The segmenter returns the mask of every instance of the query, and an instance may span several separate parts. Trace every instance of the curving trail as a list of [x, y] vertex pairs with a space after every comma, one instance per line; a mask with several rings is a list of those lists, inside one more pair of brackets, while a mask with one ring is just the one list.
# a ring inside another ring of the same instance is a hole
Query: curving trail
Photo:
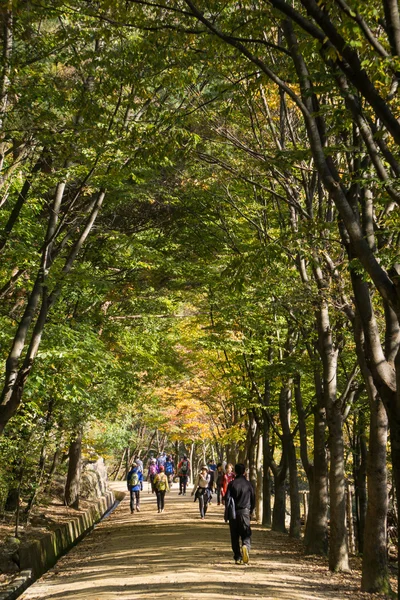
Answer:
[[[145, 483], [140, 513], [130, 515], [128, 495], [117, 510], [20, 597], [24, 600], [132, 600], [136, 599], [211, 600], [243, 600], [248, 598], [290, 600], [315, 600], [319, 599], [342, 600], [347, 596], [358, 597], [359, 578], [352, 576], [341, 577], [330, 574], [322, 560], [301, 556], [301, 545], [280, 534], [276, 534], [253, 524], [253, 548], [248, 566], [238, 566], [233, 563], [228, 526], [222, 521], [223, 510], [213, 502], [205, 521], [200, 521], [197, 506], [190, 495], [178, 496], [176, 488], [166, 497], [166, 510], [162, 515], [157, 513], [154, 496], [148, 493]], [[117, 489], [124, 489], [123, 484], [118, 484]]]

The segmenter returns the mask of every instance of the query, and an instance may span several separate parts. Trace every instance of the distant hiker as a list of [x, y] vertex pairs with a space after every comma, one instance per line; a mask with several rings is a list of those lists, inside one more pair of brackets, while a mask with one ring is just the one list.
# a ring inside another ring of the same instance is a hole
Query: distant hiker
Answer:
[[179, 489], [179, 495], [186, 495], [186, 488], [188, 480], [190, 473], [190, 462], [188, 459], [186, 454], [184, 454], [181, 460], [178, 465]]
[[216, 482], [217, 500], [217, 504], [220, 505], [222, 500], [222, 495], [223, 481], [225, 473], [222, 463], [218, 463], [217, 468], [216, 475], [216, 479], [215, 484]]
[[212, 499], [213, 493], [216, 487], [215, 479], [216, 471], [216, 464], [215, 466], [215, 470], [210, 467], [212, 466], [208, 465], [208, 471], [209, 481], [208, 485], [209, 495], [209, 505], [213, 504], [212, 503]]
[[174, 475], [175, 471], [175, 467], [174, 462], [171, 455], [168, 455], [164, 466], [165, 472], [166, 476], [167, 474], [169, 484], [172, 485]]
[[235, 475], [233, 471], [233, 465], [229, 462], [226, 466], [226, 470], [223, 478], [222, 491], [222, 498], [223, 502], [225, 501], [225, 497], [227, 492], [227, 489], [229, 484], [235, 477]]
[[200, 515], [201, 519], [205, 519], [205, 514], [206, 516], [210, 496], [209, 485], [210, 477], [207, 465], [203, 465], [196, 479], [191, 495], [195, 497], [195, 501], [198, 500], [199, 504]]
[[[250, 519], [255, 507], [255, 495], [253, 486], [244, 476], [245, 470], [245, 466], [240, 463], [235, 465], [236, 478], [229, 483], [225, 499], [225, 521], [229, 522], [232, 548], [236, 564], [248, 563], [251, 544], [251, 537], [252, 533], [250, 525]], [[242, 542], [242, 548], [240, 548], [240, 538]]]
[[134, 461], [137, 465], [138, 471], [139, 471], [143, 474], [144, 471], [143, 464], [142, 460], [137, 455], [134, 457]]
[[159, 469], [155, 458], [151, 458], [148, 470], [148, 481], [150, 481], [152, 493], [155, 493], [154, 480], [159, 471]]
[[217, 466], [215, 462], [215, 460], [211, 460], [211, 461], [208, 466], [209, 470], [209, 472], [216, 472], [217, 470]]
[[157, 461], [158, 467], [165, 466], [165, 461], [166, 463], [167, 457], [165, 451], [164, 451], [158, 456]]
[[132, 467], [127, 476], [127, 486], [130, 493], [130, 506], [131, 514], [133, 514], [135, 509], [135, 501], [136, 503], [136, 511], [140, 513], [140, 491], [142, 488], [143, 474], [139, 471], [137, 463], [133, 463]]
[[164, 512], [165, 494], [168, 490], [168, 493], [170, 490], [168, 482], [168, 478], [164, 471], [164, 467], [162, 465], [159, 469], [159, 473], [156, 476], [154, 480], [154, 485], [156, 493], [158, 513]]

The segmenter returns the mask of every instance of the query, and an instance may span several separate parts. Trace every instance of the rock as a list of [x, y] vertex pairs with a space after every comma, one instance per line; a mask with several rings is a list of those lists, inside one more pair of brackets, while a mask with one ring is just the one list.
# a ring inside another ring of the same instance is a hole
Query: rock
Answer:
[[96, 462], [88, 462], [83, 465], [83, 471], [81, 479], [81, 485], [80, 496], [89, 500], [95, 500], [105, 494], [108, 490], [108, 481], [107, 470], [105, 466], [103, 458], [99, 458]]

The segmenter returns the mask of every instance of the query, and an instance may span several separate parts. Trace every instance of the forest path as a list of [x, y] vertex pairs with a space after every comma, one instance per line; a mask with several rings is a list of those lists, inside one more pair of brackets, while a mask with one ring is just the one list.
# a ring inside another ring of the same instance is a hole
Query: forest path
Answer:
[[[253, 524], [253, 545], [248, 566], [236, 566], [233, 561], [228, 527], [223, 520], [223, 507], [212, 503], [205, 521], [199, 519], [198, 505], [189, 494], [178, 497], [177, 484], [166, 498], [166, 508], [163, 514], [157, 514], [155, 495], [149, 494], [145, 483], [141, 501], [141, 512], [130, 515], [128, 495], [111, 515], [103, 521], [80, 543], [22, 595], [22, 600], [61, 600], [65, 599], [90, 600], [172, 599], [177, 600], [243, 600], [248, 598], [290, 600], [314, 600], [321, 599], [340, 600], [351, 595], [353, 599], [368, 596], [359, 593], [359, 575], [338, 576], [329, 573], [325, 562], [314, 557], [303, 557], [301, 545], [282, 534], [277, 534]], [[124, 490], [124, 484], [116, 484], [116, 489]]]

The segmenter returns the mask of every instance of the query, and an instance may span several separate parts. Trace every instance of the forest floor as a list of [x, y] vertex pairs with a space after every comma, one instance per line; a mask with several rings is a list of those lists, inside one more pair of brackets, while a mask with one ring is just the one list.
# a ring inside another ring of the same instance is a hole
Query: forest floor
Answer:
[[[287, 535], [274, 533], [254, 523], [252, 548], [249, 565], [235, 565], [233, 561], [228, 527], [223, 520], [223, 508], [213, 503], [204, 521], [200, 520], [198, 506], [190, 495], [178, 496], [176, 487], [166, 497], [166, 508], [163, 514], [157, 514], [155, 496], [149, 493], [146, 484], [141, 499], [141, 512], [130, 515], [128, 495], [111, 515], [97, 526], [92, 532], [21, 596], [21, 600], [116, 600], [156, 599], [190, 600], [246, 600], [250, 598], [290, 600], [330, 600], [383, 598], [383, 596], [360, 593], [360, 562], [355, 560], [350, 574], [332, 574], [328, 570], [326, 561], [320, 558], [303, 556], [301, 543], [290, 539]], [[122, 483], [115, 485], [116, 489], [125, 490]]]

